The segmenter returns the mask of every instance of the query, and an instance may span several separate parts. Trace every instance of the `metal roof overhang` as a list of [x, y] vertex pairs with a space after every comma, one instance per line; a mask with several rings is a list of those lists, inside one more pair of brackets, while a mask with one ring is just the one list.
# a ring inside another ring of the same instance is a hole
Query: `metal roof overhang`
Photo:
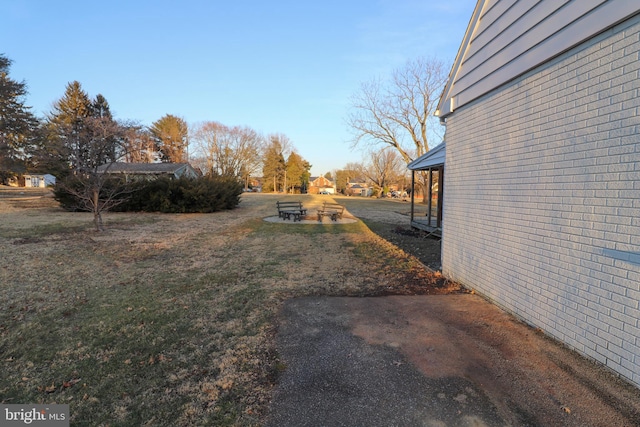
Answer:
[[408, 164], [407, 167], [410, 170], [427, 170], [435, 166], [444, 165], [445, 161], [445, 143], [443, 142], [426, 153]]

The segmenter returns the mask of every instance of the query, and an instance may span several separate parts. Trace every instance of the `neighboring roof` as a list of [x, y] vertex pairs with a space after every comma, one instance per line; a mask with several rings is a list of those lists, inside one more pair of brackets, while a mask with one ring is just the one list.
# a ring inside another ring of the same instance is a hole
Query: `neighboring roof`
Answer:
[[410, 170], [425, 170], [435, 166], [444, 165], [445, 161], [445, 153], [446, 151], [445, 142], [442, 143], [430, 150], [426, 153], [408, 164], [407, 167]]
[[497, 0], [479, 0], [472, 15], [439, 103], [436, 115], [444, 119], [458, 108], [470, 102], [624, 20], [640, 12], [640, 2], [627, 0], [543, 0], [539, 1]]
[[313, 182], [317, 180], [322, 180], [327, 182], [331, 184], [333, 184], [334, 181], [323, 176], [318, 176], [314, 177], [310, 177], [309, 180], [311, 182]]
[[177, 172], [184, 168], [190, 167], [189, 163], [131, 163], [118, 162], [110, 164], [106, 164], [99, 166], [97, 172], [118, 173], [145, 174], [172, 174]]
[[51, 177], [55, 178], [55, 176], [47, 173], [26, 173], [22, 176], [27, 177]]

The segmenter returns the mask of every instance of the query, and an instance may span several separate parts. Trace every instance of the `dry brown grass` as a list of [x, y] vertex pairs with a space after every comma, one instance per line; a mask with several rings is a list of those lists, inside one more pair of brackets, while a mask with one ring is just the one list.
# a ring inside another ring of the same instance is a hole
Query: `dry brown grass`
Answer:
[[[19, 195], [0, 193], [0, 356], [0, 401], [4, 403], [70, 403], [73, 425], [259, 425], [281, 366], [273, 341], [274, 318], [284, 299], [305, 295], [371, 295], [413, 292], [417, 289], [438, 292], [455, 290], [410, 255], [372, 232], [364, 223], [337, 225], [291, 225], [265, 222], [261, 219], [274, 214], [277, 195], [246, 194], [237, 210], [209, 214], [168, 215], [111, 213], [105, 216], [107, 232], [94, 233], [91, 214], [63, 212], [50, 197], [38, 198], [36, 192]], [[316, 196], [304, 196], [305, 205], [312, 206], [324, 200]]]

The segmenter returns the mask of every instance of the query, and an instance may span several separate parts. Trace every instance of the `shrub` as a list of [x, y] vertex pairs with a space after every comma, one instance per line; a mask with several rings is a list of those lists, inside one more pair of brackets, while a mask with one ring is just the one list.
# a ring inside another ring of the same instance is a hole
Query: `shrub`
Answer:
[[[235, 208], [239, 203], [242, 190], [242, 185], [236, 178], [216, 175], [203, 177], [195, 179], [162, 177], [152, 180], [142, 180], [127, 184], [123, 180], [114, 178], [105, 181], [101, 195], [112, 194], [118, 188], [122, 188], [121, 203], [109, 210], [116, 211], [136, 211], [174, 213], [206, 213]], [[54, 188], [54, 196], [64, 209], [71, 210], [84, 210], [80, 201], [73, 193], [79, 194], [85, 184], [77, 178], [70, 176]]]
[[242, 184], [233, 177], [217, 176], [208, 176], [195, 179], [184, 178], [174, 179], [163, 177], [150, 181], [141, 181], [135, 184], [135, 189], [128, 201], [117, 208], [121, 211], [139, 211], [173, 213], [205, 213], [234, 208], [238, 205], [242, 191]]
[[58, 179], [53, 189], [54, 199], [59, 202], [62, 208], [69, 211], [73, 211], [78, 210], [79, 201], [77, 199], [68, 189], [70, 187], [76, 189], [80, 189], [80, 181], [76, 179], [74, 181], [73, 177], [69, 177], [62, 180]]
[[95, 186], [100, 186], [100, 200], [110, 199], [109, 206], [120, 203], [126, 199], [131, 190], [129, 185], [121, 177], [110, 177], [102, 182], [97, 176], [90, 176], [80, 177], [72, 175], [68, 175], [62, 179], [58, 179], [53, 187], [53, 193], [54, 197], [60, 204], [63, 209], [70, 211], [92, 211], [89, 201], [91, 194], [91, 189]]

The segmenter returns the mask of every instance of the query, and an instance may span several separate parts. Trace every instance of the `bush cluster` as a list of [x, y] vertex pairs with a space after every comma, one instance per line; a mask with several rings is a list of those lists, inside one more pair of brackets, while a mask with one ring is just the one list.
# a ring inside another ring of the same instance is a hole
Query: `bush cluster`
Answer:
[[130, 185], [126, 183], [124, 179], [117, 177], [110, 177], [105, 180], [99, 180], [95, 177], [81, 177], [69, 174], [63, 178], [57, 179], [53, 189], [53, 193], [55, 200], [59, 202], [62, 208], [69, 211], [91, 211], [91, 201], [93, 188], [100, 184], [100, 199], [105, 200], [109, 194], [118, 202], [123, 201]]
[[[158, 212], [169, 213], [206, 213], [235, 208], [239, 203], [243, 185], [234, 177], [224, 176], [202, 176], [198, 179], [161, 177], [153, 180], [141, 180], [130, 183], [126, 183], [118, 179], [112, 179], [104, 183], [103, 191], [105, 198], [108, 193], [114, 194], [114, 186], [121, 186], [123, 190], [119, 192], [120, 203], [109, 210], [122, 212], [129, 211]], [[83, 204], [70, 192], [65, 189], [72, 185], [77, 186], [82, 184], [72, 181], [66, 181], [54, 189], [54, 196], [61, 204], [64, 209], [75, 210]]]
[[243, 185], [234, 177], [216, 175], [218, 176], [208, 176], [195, 179], [184, 178], [174, 179], [164, 177], [150, 181], [140, 181], [134, 184], [133, 191], [126, 202], [118, 206], [118, 210], [175, 213], [206, 213], [235, 208], [239, 203]]

